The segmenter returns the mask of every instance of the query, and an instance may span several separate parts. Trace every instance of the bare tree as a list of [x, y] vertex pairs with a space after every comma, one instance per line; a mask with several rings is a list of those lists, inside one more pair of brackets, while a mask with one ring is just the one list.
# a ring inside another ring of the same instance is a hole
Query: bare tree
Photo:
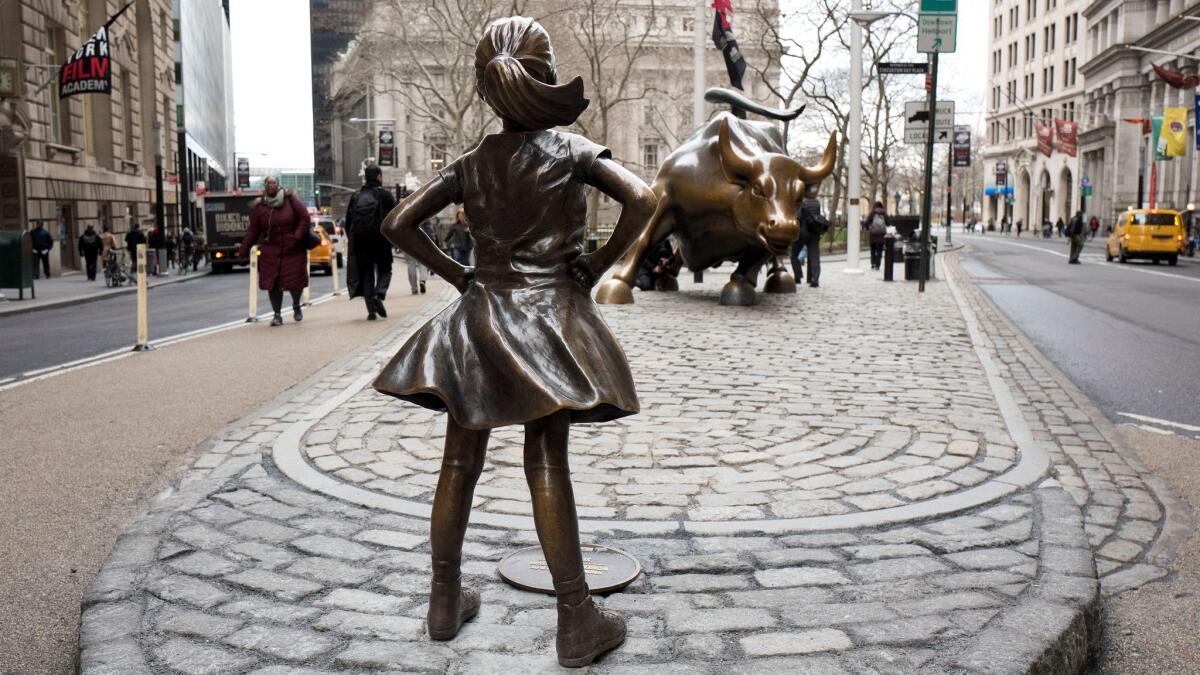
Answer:
[[412, 119], [412, 128], [424, 132], [418, 135], [398, 120], [397, 131], [447, 157], [453, 157], [471, 148], [487, 133], [498, 128], [498, 123], [475, 92], [474, 50], [488, 24], [497, 18], [525, 12], [527, 3], [521, 0], [374, 0], [370, 15], [356, 37], [340, 70], [341, 77], [337, 100], [341, 106], [353, 106], [365, 96], [389, 96], [403, 103]]

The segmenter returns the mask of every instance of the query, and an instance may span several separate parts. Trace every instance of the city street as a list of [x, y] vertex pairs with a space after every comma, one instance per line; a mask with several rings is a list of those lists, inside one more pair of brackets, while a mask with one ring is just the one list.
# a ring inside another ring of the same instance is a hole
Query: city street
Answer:
[[[0, 342], [6, 346], [0, 357], [0, 385], [39, 374], [54, 367], [130, 348], [136, 341], [136, 294], [125, 294], [85, 303], [46, 309], [0, 318]], [[241, 269], [228, 274], [214, 275], [151, 289], [148, 294], [149, 331], [152, 342], [239, 321], [248, 315], [248, 271]], [[316, 271], [311, 276], [311, 296], [314, 300], [332, 291], [332, 278]], [[260, 290], [257, 309], [260, 314], [271, 311], [266, 293]], [[342, 280], [341, 287], [344, 293], [344, 271], [339, 270]], [[397, 267], [403, 272], [403, 263]]]
[[1102, 239], [1090, 240], [1078, 266], [1067, 265], [1067, 239], [1016, 238], [1000, 235], [956, 235], [968, 247], [962, 254], [962, 267], [1033, 343], [1078, 385], [1114, 423], [1144, 423], [1162, 430], [1200, 436], [1200, 402], [1196, 395], [1200, 374], [1200, 259], [1181, 258], [1177, 268], [1135, 260], [1127, 264], [1105, 263]]

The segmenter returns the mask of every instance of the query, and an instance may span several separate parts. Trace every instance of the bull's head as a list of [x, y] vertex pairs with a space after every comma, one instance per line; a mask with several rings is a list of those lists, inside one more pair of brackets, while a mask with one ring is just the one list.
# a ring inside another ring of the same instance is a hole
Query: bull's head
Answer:
[[747, 155], [734, 145], [728, 120], [722, 120], [719, 130], [719, 155], [723, 171], [728, 181], [740, 188], [731, 208], [735, 226], [744, 234], [757, 240], [774, 255], [784, 254], [800, 236], [800, 225], [797, 217], [801, 203], [807, 191], [833, 172], [837, 150], [836, 133], [831, 136], [820, 165], [812, 168], [804, 167], [786, 155], [775, 153], [765, 153], [753, 156]]

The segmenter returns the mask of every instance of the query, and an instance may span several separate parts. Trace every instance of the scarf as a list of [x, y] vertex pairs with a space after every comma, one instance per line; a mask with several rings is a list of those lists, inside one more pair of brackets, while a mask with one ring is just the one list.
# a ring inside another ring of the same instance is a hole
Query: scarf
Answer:
[[270, 197], [265, 194], [263, 196], [263, 200], [270, 208], [277, 209], [283, 205], [285, 196], [285, 192], [281, 187], [274, 197]]

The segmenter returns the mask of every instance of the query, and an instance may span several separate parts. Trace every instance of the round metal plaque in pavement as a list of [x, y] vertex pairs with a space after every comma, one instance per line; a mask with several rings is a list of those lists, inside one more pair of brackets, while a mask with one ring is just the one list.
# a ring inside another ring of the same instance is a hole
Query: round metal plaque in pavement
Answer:
[[[641, 565], [635, 558], [619, 550], [586, 543], [581, 546], [586, 578], [590, 591], [595, 595], [623, 589], [641, 574]], [[550, 594], [554, 594], [552, 579], [540, 547], [533, 546], [511, 553], [500, 561], [498, 569], [500, 576], [509, 584], [520, 589]]]

